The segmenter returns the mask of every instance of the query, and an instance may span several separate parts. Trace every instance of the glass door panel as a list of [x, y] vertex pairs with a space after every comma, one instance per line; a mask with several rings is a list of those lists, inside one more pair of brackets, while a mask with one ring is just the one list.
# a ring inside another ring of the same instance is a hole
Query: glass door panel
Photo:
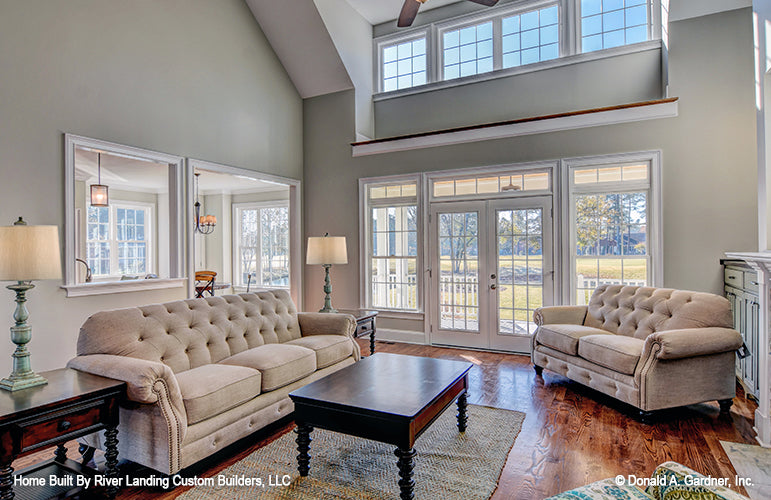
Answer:
[[431, 302], [432, 330], [432, 342], [470, 347], [485, 347], [487, 342], [482, 335], [486, 322], [486, 285], [480, 286], [480, 276], [485, 267], [484, 261], [487, 249], [484, 238], [486, 215], [484, 202], [462, 202], [458, 203], [437, 203], [432, 210], [430, 227], [432, 262], [431, 268], [432, 298]]
[[536, 197], [488, 202], [491, 221], [490, 232], [494, 240], [490, 261], [495, 263], [490, 275], [493, 308], [491, 322], [495, 329], [490, 334], [490, 347], [520, 352], [530, 352], [530, 336], [535, 332], [536, 326], [533, 320], [533, 312], [543, 305], [553, 303], [552, 247], [551, 242], [552, 227], [550, 205], [552, 199], [545, 197]]
[[543, 209], [502, 209], [496, 210], [498, 250], [496, 256], [498, 272], [498, 334], [503, 335], [528, 335], [534, 333], [536, 327], [532, 321], [532, 312], [543, 305]]

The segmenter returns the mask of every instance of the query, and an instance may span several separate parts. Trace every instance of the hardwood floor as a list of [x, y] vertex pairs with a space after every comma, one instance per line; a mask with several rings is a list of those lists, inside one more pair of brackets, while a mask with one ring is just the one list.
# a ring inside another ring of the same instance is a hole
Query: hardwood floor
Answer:
[[[735, 472], [720, 444], [720, 440], [754, 444], [753, 418], [756, 405], [745, 398], [740, 388], [729, 416], [720, 416], [717, 403], [694, 405], [661, 413], [655, 425], [645, 425], [631, 417], [634, 410], [608, 397], [545, 370], [542, 377], [536, 375], [526, 356], [414, 345], [378, 342], [376, 351], [470, 361], [475, 365], [470, 372], [469, 403], [516, 410], [527, 414], [522, 429], [510, 453], [493, 499], [539, 499], [604, 478], [631, 474], [648, 477], [659, 463], [672, 459], [707, 475], [734, 478]], [[214, 475], [294, 427], [291, 422], [281, 422], [265, 432], [230, 447], [185, 475]], [[149, 498], [156, 499], [173, 498], [188, 488], [179, 488], [170, 492], [127, 487], [118, 494], [119, 499]], [[17, 460], [16, 469], [52, 455], [53, 449]], [[368, 353], [368, 339], [358, 339], [363, 352]], [[746, 494], [742, 487], [735, 487], [736, 491]], [[138, 473], [129, 467], [129, 474]]]

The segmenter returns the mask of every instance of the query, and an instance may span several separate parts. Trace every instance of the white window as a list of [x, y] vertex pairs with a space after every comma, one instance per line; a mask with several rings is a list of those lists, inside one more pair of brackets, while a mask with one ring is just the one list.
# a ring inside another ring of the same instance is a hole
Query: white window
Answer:
[[[425, 84], [493, 73], [480, 79], [502, 76], [529, 71], [524, 66], [631, 44], [659, 38], [666, 34], [667, 5], [669, 0], [521, 0], [474, 12], [470, 14], [379, 37], [374, 41], [377, 58], [375, 65], [380, 92], [390, 92]], [[628, 51], [645, 50], [652, 46], [639, 46]], [[603, 56], [595, 54], [578, 60], [587, 60]], [[562, 62], [551, 62], [550, 67]]]
[[470, 176], [454, 176], [450, 179], [432, 178], [430, 182], [432, 199], [438, 199], [457, 198], [466, 196], [491, 195], [502, 193], [507, 195], [512, 192], [525, 191], [549, 191], [551, 184], [549, 171], [532, 171], [523, 173], [511, 172], [501, 175], [493, 173]]
[[508, 68], [553, 59], [559, 57], [559, 12], [557, 4], [548, 7], [512, 16], [504, 17], [502, 21], [502, 68]]
[[653, 192], [654, 158], [591, 164], [584, 163], [569, 167], [570, 205], [571, 279], [572, 301], [578, 304], [586, 304], [595, 288], [603, 284], [621, 284], [641, 286], [654, 286], [659, 248], [657, 243], [659, 239], [655, 207], [658, 194]]
[[118, 201], [112, 201], [109, 207], [98, 207], [88, 206], [86, 247], [88, 264], [95, 278], [104, 277], [128, 276], [135, 277], [155, 273], [152, 257], [153, 251], [153, 205]]
[[381, 45], [382, 76], [381, 87], [384, 92], [407, 88], [425, 84], [427, 80], [427, 57], [426, 36], [391, 44]]
[[581, 28], [581, 46], [583, 52], [588, 52], [641, 42], [648, 40], [648, 13], [649, 9], [648, 0], [580, 0]]
[[443, 32], [443, 79], [446, 80], [493, 71], [493, 21], [488, 21], [483, 23]]
[[245, 287], [249, 284], [255, 287], [288, 288], [290, 284], [289, 208], [287, 203], [271, 203], [262, 204], [234, 204], [234, 232], [235, 266], [234, 279], [236, 287]]
[[372, 308], [399, 311], [416, 312], [421, 309], [419, 275], [421, 246], [418, 194], [418, 184], [415, 180], [386, 183], [363, 182], [365, 225], [365, 262], [368, 285], [366, 296], [366, 306]]

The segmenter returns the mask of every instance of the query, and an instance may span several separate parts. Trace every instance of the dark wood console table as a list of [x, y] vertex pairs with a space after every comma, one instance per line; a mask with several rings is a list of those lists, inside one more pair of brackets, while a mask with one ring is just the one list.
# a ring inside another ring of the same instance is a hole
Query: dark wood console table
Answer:
[[369, 335], [370, 339], [370, 355], [375, 353], [376, 318], [379, 311], [363, 309], [341, 309], [337, 312], [352, 315], [356, 318], [357, 324], [355, 336], [358, 337]]
[[[15, 487], [23, 498], [43, 498], [72, 496], [79, 490], [76, 476], [94, 477], [98, 472], [67, 458], [66, 442], [97, 431], [106, 430], [105, 450], [106, 464], [105, 474], [109, 479], [118, 480], [117, 463], [117, 427], [119, 419], [119, 402], [125, 395], [126, 383], [64, 368], [40, 374], [48, 380], [48, 384], [14, 392], [0, 391], [0, 500], [14, 499], [14, 478], [12, 462], [20, 456], [47, 446], [58, 445], [53, 459], [32, 466], [17, 472], [16, 476], [27, 480], [30, 485]], [[107, 487], [108, 496], [112, 497], [117, 493], [118, 487]], [[62, 479], [55, 485], [51, 485], [48, 479], [52, 475]], [[90, 487], [95, 486], [92, 478]]]

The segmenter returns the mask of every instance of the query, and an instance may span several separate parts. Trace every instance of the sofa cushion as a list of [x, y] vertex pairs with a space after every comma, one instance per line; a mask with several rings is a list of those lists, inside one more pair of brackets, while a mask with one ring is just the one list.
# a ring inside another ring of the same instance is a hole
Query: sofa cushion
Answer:
[[311, 349], [297, 345], [284, 344], [267, 344], [250, 349], [224, 359], [220, 363], [227, 365], [234, 365], [243, 366], [259, 370], [262, 375], [262, 391], [266, 392], [282, 387], [298, 380], [316, 371], [316, 353]]
[[636, 338], [620, 335], [589, 335], [581, 338], [578, 343], [578, 355], [582, 358], [615, 371], [629, 375], [633, 375], [643, 349], [644, 341]]
[[340, 335], [314, 335], [287, 342], [286, 344], [296, 345], [311, 349], [316, 353], [316, 361], [317, 369], [321, 369], [336, 363], [350, 356], [353, 351], [353, 343], [349, 337]]
[[547, 324], [539, 327], [536, 339], [539, 343], [570, 355], [577, 355], [579, 339], [588, 335], [612, 335], [608, 332], [600, 329], [580, 325], [566, 324]]
[[259, 395], [261, 391], [261, 373], [257, 370], [245, 367], [210, 364], [178, 373], [176, 376], [189, 424], [194, 424], [233, 408]]

